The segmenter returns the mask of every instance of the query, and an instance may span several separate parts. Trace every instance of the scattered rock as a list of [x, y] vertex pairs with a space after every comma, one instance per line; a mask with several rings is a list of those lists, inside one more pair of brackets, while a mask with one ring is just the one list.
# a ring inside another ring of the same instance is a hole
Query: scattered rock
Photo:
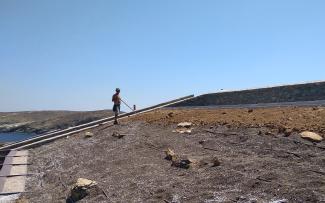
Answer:
[[78, 201], [82, 199], [88, 195], [89, 195], [89, 190], [94, 187], [97, 186], [97, 183], [94, 181], [82, 178], [78, 178], [77, 182], [74, 185], [70, 193], [70, 195], [67, 200], [67, 202], [74, 202]]
[[180, 133], [181, 134], [186, 133], [190, 134], [192, 131], [192, 129], [183, 128], [179, 128], [175, 130], [172, 131], [175, 132]]
[[192, 124], [191, 122], [182, 122], [178, 124], [177, 127], [182, 128], [189, 128], [193, 125]]
[[195, 163], [195, 160], [190, 159], [186, 158], [187, 159], [179, 159], [173, 160], [171, 165], [175, 167], [177, 167], [185, 169], [189, 169], [192, 163]]
[[307, 131], [303, 131], [305, 132], [300, 133], [301, 138], [309, 140], [309, 141], [318, 142], [322, 141], [324, 139], [321, 136], [313, 132]]
[[173, 117], [174, 116], [174, 112], [169, 112], [168, 115], [168, 117]]
[[125, 135], [126, 134], [121, 134], [117, 132], [113, 132], [112, 136], [117, 138], [120, 139], [124, 137]]
[[166, 157], [164, 158], [167, 160], [175, 160], [176, 159], [176, 155], [174, 151], [168, 148], [169, 149], [165, 150]]
[[248, 113], [252, 113], [253, 111], [253, 109], [249, 109], [248, 112]]
[[221, 163], [220, 162], [218, 158], [216, 157], [215, 156], [212, 160], [212, 167], [220, 166]]
[[192, 123], [190, 122], [182, 122], [177, 125], [177, 129], [172, 131], [174, 132], [181, 133], [181, 134], [186, 133], [191, 133], [192, 131], [192, 127], [191, 129]]
[[86, 132], [85, 134], [85, 138], [90, 138], [94, 136], [95, 135], [91, 132]]
[[278, 133], [284, 133], [286, 129], [287, 128], [283, 126], [279, 126], [278, 129]]
[[290, 136], [293, 130], [289, 128], [282, 126], [281, 125], [278, 129], [278, 133], [280, 133], [284, 134], [285, 138], [286, 137]]
[[293, 131], [292, 129], [288, 128], [286, 128], [284, 132], [284, 136], [287, 137], [291, 135]]
[[268, 131], [264, 134], [267, 135], [272, 135], [274, 134], [270, 131]]

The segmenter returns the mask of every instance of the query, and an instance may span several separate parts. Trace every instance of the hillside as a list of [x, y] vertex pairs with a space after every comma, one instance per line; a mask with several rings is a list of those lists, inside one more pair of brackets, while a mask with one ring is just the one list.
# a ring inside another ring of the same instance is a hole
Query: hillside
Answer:
[[[29, 162], [34, 163], [27, 168], [29, 172], [37, 175], [27, 177], [26, 192], [21, 199], [31, 202], [68, 202], [70, 192], [79, 177], [95, 181], [98, 185], [92, 189], [79, 202], [233, 202], [241, 203], [246, 202], [322, 202], [325, 198], [325, 175], [324, 141], [315, 143], [301, 138], [299, 132], [306, 130], [315, 131], [324, 137], [324, 107], [290, 107], [284, 108], [236, 109], [190, 109], [184, 110], [170, 109], [158, 110], [121, 120], [121, 125], [102, 125], [87, 132], [82, 132], [30, 150]], [[186, 121], [193, 122], [189, 133], [178, 133], [176, 124]], [[168, 161], [166, 155], [167, 148], [175, 153]]]
[[15, 112], [4, 113], [0, 113], [0, 132], [15, 132], [36, 133], [38, 134], [54, 130], [62, 129], [81, 124], [102, 118], [112, 116], [113, 112], [110, 110], [101, 110], [97, 111], [37, 111]]

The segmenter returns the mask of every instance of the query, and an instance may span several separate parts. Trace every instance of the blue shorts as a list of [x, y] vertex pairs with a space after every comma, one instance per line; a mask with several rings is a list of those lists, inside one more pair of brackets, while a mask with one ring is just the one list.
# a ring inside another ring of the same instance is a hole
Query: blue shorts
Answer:
[[119, 113], [120, 111], [120, 104], [114, 104], [113, 109], [113, 111]]

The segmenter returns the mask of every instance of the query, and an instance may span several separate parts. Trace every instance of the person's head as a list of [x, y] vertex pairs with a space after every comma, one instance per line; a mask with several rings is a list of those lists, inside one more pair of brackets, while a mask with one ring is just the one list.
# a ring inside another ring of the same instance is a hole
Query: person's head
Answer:
[[118, 88], [116, 88], [116, 93], [120, 93], [120, 89]]

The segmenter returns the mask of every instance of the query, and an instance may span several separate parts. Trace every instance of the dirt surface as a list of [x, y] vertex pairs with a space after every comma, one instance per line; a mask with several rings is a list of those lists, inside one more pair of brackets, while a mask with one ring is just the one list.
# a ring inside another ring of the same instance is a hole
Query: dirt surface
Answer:
[[278, 107], [274, 108], [256, 108], [252, 109], [242, 108], [230, 109], [232, 108], [222, 109], [193, 109], [171, 110], [165, 109], [147, 113], [132, 118], [132, 120], [136, 120], [145, 121], [149, 123], [156, 123], [164, 125], [175, 124], [181, 122], [188, 121], [198, 125], [224, 125], [230, 127], [267, 127], [277, 131], [278, 129], [282, 130], [283, 128], [295, 131], [301, 131], [308, 130], [321, 133], [321, 134], [325, 135], [325, 107]]
[[85, 111], [81, 112], [75, 111], [40, 111], [18, 112], [0, 113], [0, 132], [15, 132], [34, 133], [38, 133], [38, 134], [53, 130], [58, 130], [85, 123], [102, 118], [111, 116], [113, 115], [112, 111], [108, 110], [102, 110], [98, 111]]
[[[98, 182], [98, 188], [78, 202], [262, 202], [325, 202], [325, 146], [324, 141], [316, 144], [303, 139], [294, 131], [286, 135], [272, 125], [285, 124], [291, 128], [323, 131], [324, 127], [324, 109], [298, 109], [290, 108], [288, 109], [255, 109], [249, 113], [245, 110], [179, 111], [162, 110], [127, 120], [123, 120], [120, 126], [101, 126], [92, 130], [93, 135], [86, 139], [85, 132], [30, 150], [30, 160], [33, 164], [29, 168], [29, 172], [38, 174], [28, 178], [25, 198], [32, 202], [65, 202], [74, 183], [80, 178], [86, 178]], [[178, 156], [193, 162], [188, 169], [172, 166], [172, 161], [166, 160], [164, 151], [168, 148], [172, 149]], [[190, 134], [181, 134], [173, 132], [176, 127], [175, 123], [180, 121], [192, 121], [196, 124]], [[297, 119], [296, 122], [289, 120], [285, 122], [285, 116]], [[124, 135], [120, 139], [111, 135]], [[221, 165], [214, 165], [216, 159]]]

